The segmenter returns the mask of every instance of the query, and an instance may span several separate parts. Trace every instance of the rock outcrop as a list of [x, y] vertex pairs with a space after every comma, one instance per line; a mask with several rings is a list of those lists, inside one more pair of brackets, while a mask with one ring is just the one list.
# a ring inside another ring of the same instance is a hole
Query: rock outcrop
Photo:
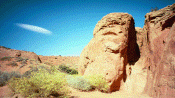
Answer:
[[140, 55], [138, 46], [136, 43], [136, 34], [134, 24], [134, 20], [132, 16], [126, 13], [110, 13], [102, 18], [97, 24], [94, 30], [92, 39], [89, 43], [83, 50], [80, 56], [79, 69], [79, 74], [82, 75], [88, 75], [99, 74], [103, 75], [106, 80], [109, 84], [110, 88], [109, 92], [119, 90], [121, 85], [125, 80], [126, 82], [127, 73], [126, 68], [128, 63], [130, 65], [137, 61]]
[[173, 98], [175, 97], [174, 92], [175, 94], [175, 4], [173, 4], [157, 11], [151, 12], [146, 14], [145, 24], [144, 29], [145, 37], [144, 42], [148, 43], [143, 47], [145, 48], [142, 54], [145, 55], [146, 60], [144, 64], [147, 66], [148, 72], [147, 79], [147, 83], [145, 87], [145, 92], [151, 96], [155, 97], [168, 98]]
[[0, 58], [9, 56], [12, 57], [22, 57], [28, 59], [32, 59], [39, 62], [40, 64], [41, 62], [41, 61], [38, 55], [33, 52], [24, 51], [18, 50], [16, 50], [8, 48], [1, 46], [0, 47]]
[[156, 11], [150, 12], [145, 15], [145, 24], [143, 29], [138, 27], [134, 28], [134, 21], [131, 15], [124, 13], [112, 13], [105, 16], [98, 22], [94, 30], [93, 34], [94, 36], [87, 46], [85, 47], [80, 56], [79, 69], [79, 73], [82, 75], [98, 74], [102, 74], [108, 82], [110, 87], [110, 91], [121, 90], [123, 89], [127, 91], [132, 93], [134, 92], [145, 93], [152, 97], [161, 97], [174, 98], [175, 88], [175, 4]]
[[137, 27], [135, 27], [137, 39], [137, 42], [140, 52], [142, 51], [142, 47], [143, 47], [145, 43], [144, 42], [144, 35], [145, 35], [143, 31], [143, 28]]

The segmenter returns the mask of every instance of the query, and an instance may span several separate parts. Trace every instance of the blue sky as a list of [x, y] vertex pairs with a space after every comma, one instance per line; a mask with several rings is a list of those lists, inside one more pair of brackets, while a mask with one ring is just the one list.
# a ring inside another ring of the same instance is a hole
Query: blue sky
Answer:
[[138, 0], [0, 0], [0, 46], [4, 46], [10, 48], [18, 50], [22, 50], [34, 52], [39, 55], [49, 56], [51, 55], [74, 56], [79, 56], [84, 48], [89, 42], [93, 36], [93, 31], [97, 22], [104, 16], [110, 13], [117, 12], [124, 12], [128, 13], [132, 15], [135, 21], [135, 27], [143, 27], [146, 13], [150, 12], [151, 7], [155, 8], [156, 6], [160, 9], [173, 4], [173, 0], [152, 0], [148, 1]]

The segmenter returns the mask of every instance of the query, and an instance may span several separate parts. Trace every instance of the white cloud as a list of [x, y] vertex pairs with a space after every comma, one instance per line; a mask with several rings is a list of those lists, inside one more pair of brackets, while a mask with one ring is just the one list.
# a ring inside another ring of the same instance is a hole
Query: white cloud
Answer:
[[16, 24], [16, 25], [25, 29], [29, 30], [40, 33], [47, 34], [51, 34], [52, 32], [44, 28], [40, 27], [27, 24], [17, 23]]

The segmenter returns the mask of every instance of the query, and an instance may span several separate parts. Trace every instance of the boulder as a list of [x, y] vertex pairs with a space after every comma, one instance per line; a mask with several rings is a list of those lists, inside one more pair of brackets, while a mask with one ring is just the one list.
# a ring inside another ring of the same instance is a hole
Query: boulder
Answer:
[[108, 83], [110, 88], [109, 91], [114, 91], [119, 90], [121, 85], [126, 79], [126, 66], [128, 63], [132, 63], [137, 61], [139, 57], [140, 56], [138, 50], [139, 52], [138, 46], [136, 43], [136, 34], [134, 24], [134, 20], [132, 16], [126, 13], [111, 13], [105, 16], [97, 23], [93, 32], [93, 37], [89, 43], [88, 44], [83, 50], [80, 56], [79, 65], [79, 74], [82, 75], [90, 75], [99, 74], [103, 75], [106, 80]]

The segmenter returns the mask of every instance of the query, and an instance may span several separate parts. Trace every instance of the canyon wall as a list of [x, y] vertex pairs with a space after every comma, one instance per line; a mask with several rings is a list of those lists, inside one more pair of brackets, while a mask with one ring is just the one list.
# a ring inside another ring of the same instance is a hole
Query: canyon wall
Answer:
[[147, 82], [145, 88], [145, 92], [154, 97], [164, 97], [170, 98], [170, 97], [174, 98], [175, 97], [174, 92], [175, 94], [175, 4], [173, 4], [157, 11], [151, 12], [146, 14], [145, 18], [144, 34], [144, 43], [146, 43], [144, 47], [144, 49], [141, 54], [145, 56], [143, 57], [146, 59], [144, 63], [147, 68], [148, 71], [147, 76]]
[[173, 4], [157, 11], [150, 12], [145, 15], [145, 24], [143, 28], [135, 27], [134, 24], [134, 20], [130, 14], [124, 13], [111, 13], [103, 17], [97, 24], [94, 30], [93, 34], [94, 36], [87, 46], [85, 47], [80, 56], [79, 67], [79, 75], [85, 75], [102, 74], [108, 83], [110, 87], [110, 91], [123, 90], [127, 92], [134, 93], [145, 93], [152, 97], [161, 97], [174, 98], [175, 88], [175, 4]]

